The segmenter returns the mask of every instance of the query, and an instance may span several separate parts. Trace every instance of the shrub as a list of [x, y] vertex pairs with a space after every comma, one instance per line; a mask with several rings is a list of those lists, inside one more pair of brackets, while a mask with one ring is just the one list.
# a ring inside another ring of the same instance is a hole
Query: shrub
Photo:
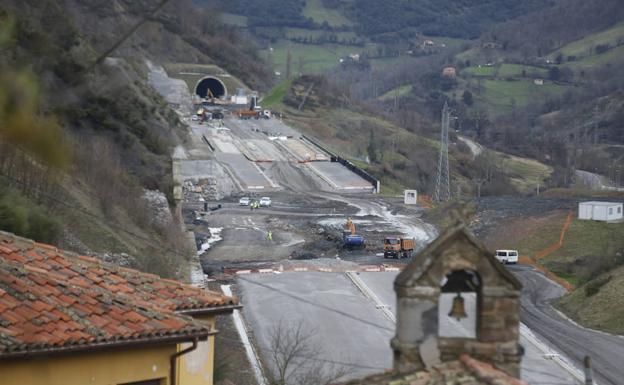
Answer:
[[588, 297], [592, 296], [596, 294], [600, 291], [601, 287], [603, 286], [611, 280], [612, 276], [608, 275], [609, 276], [603, 276], [599, 278], [597, 278], [591, 281], [586, 284], [584, 289], [585, 291], [585, 295]]
[[58, 221], [46, 213], [44, 208], [20, 196], [16, 192], [6, 189], [0, 191], [0, 230], [11, 232], [17, 235], [24, 236], [41, 242], [54, 243], [58, 240], [61, 232], [61, 227]]

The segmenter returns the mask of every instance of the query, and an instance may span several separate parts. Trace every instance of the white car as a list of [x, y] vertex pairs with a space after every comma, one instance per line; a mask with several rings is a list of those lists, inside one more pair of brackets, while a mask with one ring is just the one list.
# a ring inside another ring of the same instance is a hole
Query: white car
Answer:
[[196, 115], [192, 115], [191, 120], [194, 121], [198, 121], [199, 119], [200, 118]]
[[496, 252], [495, 256], [497, 260], [504, 264], [514, 264], [518, 263], [518, 251], [516, 250], [496, 250]]
[[250, 198], [248, 197], [241, 197], [239, 201], [239, 205], [244, 206], [249, 206], [250, 204]]
[[271, 206], [271, 202], [272, 204], [270, 197], [262, 197], [259, 202], [260, 206], [268, 207]]

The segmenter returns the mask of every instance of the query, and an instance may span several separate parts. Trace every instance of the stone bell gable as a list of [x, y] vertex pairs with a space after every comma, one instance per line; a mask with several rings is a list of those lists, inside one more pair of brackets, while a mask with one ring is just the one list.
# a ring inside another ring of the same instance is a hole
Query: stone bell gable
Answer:
[[515, 377], [519, 377], [523, 349], [519, 342], [519, 318], [521, 283], [459, 221], [449, 228], [417, 255], [409, 265], [397, 276], [394, 285], [397, 296], [397, 331], [391, 343], [394, 353], [394, 368], [400, 372], [404, 372], [424, 369], [431, 349], [424, 341], [434, 341], [439, 351], [438, 359], [444, 362], [458, 359], [460, 355], [467, 354], [479, 360], [487, 362]]

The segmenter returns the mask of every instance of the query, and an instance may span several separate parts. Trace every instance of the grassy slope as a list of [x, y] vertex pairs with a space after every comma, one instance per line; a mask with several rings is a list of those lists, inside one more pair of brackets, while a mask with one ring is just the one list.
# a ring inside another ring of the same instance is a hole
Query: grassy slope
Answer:
[[303, 16], [311, 18], [316, 22], [320, 24], [327, 22], [331, 27], [342, 26], [348, 26], [352, 25], [351, 21], [344, 16], [339, 10], [325, 8], [322, 4], [321, 0], [307, 0], [303, 12]]
[[618, 42], [620, 40], [624, 39], [624, 23], [619, 23], [613, 27], [603, 31], [587, 36], [584, 38], [570, 43], [562, 47], [550, 55], [551, 59], [555, 57], [560, 53], [566, 57], [569, 56], [575, 56], [579, 57], [592, 55], [594, 51], [595, 46], [601, 44], [608, 44], [615, 46]]
[[[608, 255], [613, 255], [624, 248], [624, 223], [613, 224], [594, 221], [589, 221], [574, 219], [567, 232], [562, 247], [544, 258], [541, 262], [563, 278], [575, 285], [580, 283], [579, 277], [558, 271], [563, 266], [585, 256]], [[558, 306], [570, 316], [586, 326], [612, 332], [624, 333], [624, 267], [621, 266], [605, 274], [614, 277], [599, 290], [597, 294], [587, 297], [584, 284], [580, 286], [568, 295], [558, 301]], [[550, 213], [540, 218], [521, 218], [531, 227], [531, 231], [525, 232], [517, 231], [516, 234], [523, 234], [518, 239], [512, 239], [509, 243], [511, 247], [519, 250], [521, 254], [532, 256], [551, 245], [559, 240], [561, 228], [565, 220], [567, 213], [562, 211], [558, 213]]]
[[588, 297], [585, 292], [584, 287], [579, 288], [567, 296], [558, 301], [558, 307], [587, 327], [599, 329], [618, 334], [624, 334], [624, 265], [605, 274], [605, 276], [611, 276], [610, 281], [600, 288], [598, 293]]
[[529, 193], [533, 192], [538, 184], [542, 186], [545, 185], [545, 181], [553, 171], [551, 167], [545, 165], [533, 159], [519, 157], [491, 151], [495, 154], [496, 163], [505, 171], [503, 172], [511, 177], [511, 182], [518, 191], [522, 193]]
[[[574, 219], [571, 224], [566, 234], [563, 246], [549, 255], [543, 260], [545, 264], [556, 262], [569, 262], [579, 257], [590, 255], [614, 254], [624, 248], [624, 223], [607, 223]], [[545, 225], [532, 237], [518, 241], [516, 245], [522, 254], [533, 255], [559, 240], [559, 235], [567, 213], [563, 213]]]
[[514, 106], [518, 107], [522, 107], [532, 102], [545, 101], [548, 97], [562, 95], [568, 87], [546, 82], [542, 85], [535, 85], [533, 81], [528, 79], [507, 81], [508, 80], [485, 79], [481, 81], [481, 92], [477, 91], [473, 92], [478, 106], [488, 111], [491, 116], [497, 116], [506, 113], [511, 113]]
[[288, 91], [292, 83], [292, 80], [283, 80], [272, 88], [261, 101], [262, 105], [266, 107], [271, 107], [280, 106], [284, 97]]
[[344, 57], [352, 53], [358, 53], [362, 51], [362, 47], [347, 46], [334, 44], [314, 45], [308, 45], [291, 42], [285, 40], [281, 40], [272, 45], [273, 51], [263, 50], [262, 57], [269, 57], [275, 71], [278, 71], [284, 74], [286, 73], [287, 53], [289, 49], [291, 53], [291, 70], [293, 74], [299, 72], [299, 62], [301, 57], [303, 65], [302, 73], [320, 73], [338, 65], [340, 58]]
[[593, 68], [599, 66], [621, 62], [624, 55], [624, 45], [611, 49], [604, 53], [599, 55], [593, 55], [585, 57], [580, 60], [575, 61], [566, 63], [566, 67], [567, 66], [576, 71], [584, 69]]

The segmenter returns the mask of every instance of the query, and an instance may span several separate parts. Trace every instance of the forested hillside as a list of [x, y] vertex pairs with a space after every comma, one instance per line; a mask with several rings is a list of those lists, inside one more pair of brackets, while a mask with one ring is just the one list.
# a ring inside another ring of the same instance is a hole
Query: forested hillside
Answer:
[[417, 32], [435, 36], [445, 36], [471, 39], [477, 37], [494, 23], [509, 20], [552, 4], [553, 0], [530, 0], [521, 2], [509, 0], [494, 1], [472, 0], [459, 2], [424, 0], [414, 1], [406, 0], [387, 2], [371, 0], [340, 1], [334, 0], [322, 0], [320, 5], [327, 9], [340, 13], [351, 22], [344, 25], [330, 25], [305, 14], [306, 0], [295, 1], [273, 0], [265, 1], [253, 0], [249, 1], [235, 0], [222, 5], [223, 11], [246, 16], [248, 20], [247, 25], [251, 27], [288, 27], [317, 28], [341, 30], [350, 29], [351, 25], [357, 33], [377, 39], [385, 39], [412, 36]]

